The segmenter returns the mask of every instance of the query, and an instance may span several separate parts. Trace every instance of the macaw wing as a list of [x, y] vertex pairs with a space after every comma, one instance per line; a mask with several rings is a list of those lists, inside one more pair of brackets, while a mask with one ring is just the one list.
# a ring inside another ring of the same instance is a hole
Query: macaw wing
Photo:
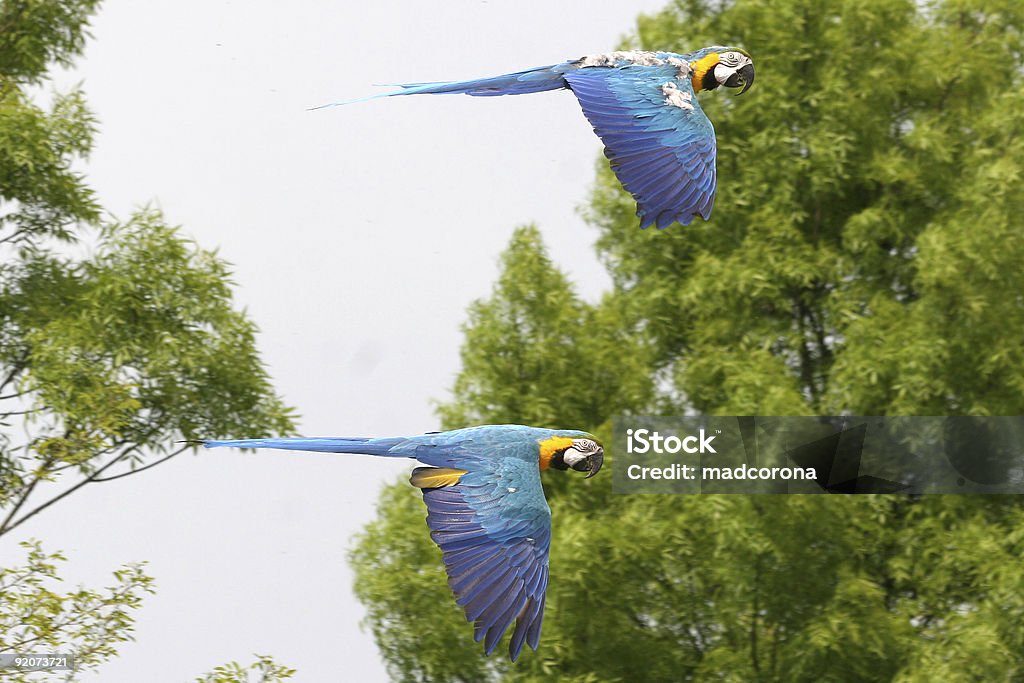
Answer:
[[476, 641], [484, 640], [485, 652], [489, 655], [514, 621], [515, 625], [509, 647], [510, 658], [515, 662], [525, 642], [534, 650], [538, 647], [548, 579], [548, 555], [550, 544], [550, 511], [544, 498], [537, 465], [518, 459], [498, 459], [493, 468], [470, 471], [450, 468], [417, 468], [412, 474], [412, 484], [421, 488], [428, 511], [427, 522], [433, 539], [441, 549], [449, 583], [468, 620], [474, 623]]
[[696, 101], [688, 75], [679, 78], [676, 66], [646, 66], [632, 65], [618, 68], [589, 67], [569, 72], [564, 76], [596, 133], [605, 144], [605, 152], [618, 179], [636, 200], [642, 229], [654, 224], [661, 230], [675, 221], [687, 226], [697, 214], [706, 220], [710, 218], [716, 187], [716, 146], [713, 126]]

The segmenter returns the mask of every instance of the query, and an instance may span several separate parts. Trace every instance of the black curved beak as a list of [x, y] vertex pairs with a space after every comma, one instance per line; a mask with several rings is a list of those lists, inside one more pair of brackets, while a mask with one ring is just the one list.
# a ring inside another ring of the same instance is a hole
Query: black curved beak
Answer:
[[585, 462], [588, 464], [589, 472], [585, 478], [590, 478], [597, 474], [603, 465], [604, 456], [603, 449], [599, 449], [587, 458]]
[[743, 66], [726, 81], [724, 85], [727, 87], [734, 88], [742, 86], [742, 88], [738, 94], [742, 94], [748, 90], [752, 85], [755, 79], [755, 71], [752, 63], [748, 63]]

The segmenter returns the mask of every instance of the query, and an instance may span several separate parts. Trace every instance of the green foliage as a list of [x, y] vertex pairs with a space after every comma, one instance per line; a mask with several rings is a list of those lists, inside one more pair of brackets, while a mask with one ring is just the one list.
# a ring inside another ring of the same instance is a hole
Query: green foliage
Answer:
[[11, 408], [0, 413], [8, 421], [23, 413], [30, 436], [19, 441], [13, 432], [4, 434], [0, 456], [3, 486], [0, 490], [0, 508], [11, 508], [0, 533], [11, 530], [32, 513], [17, 516], [39, 483], [75, 476], [74, 486], [99, 481], [146, 466], [155, 454], [168, 456], [185, 449], [174, 440], [233, 434], [279, 434], [291, 428], [288, 412], [270, 390], [269, 380], [256, 354], [253, 323], [232, 307], [226, 265], [212, 254], [184, 240], [154, 212], [142, 212], [124, 224], [106, 225], [92, 258], [75, 259], [42, 249], [22, 249], [21, 259], [0, 269], [0, 363]]
[[98, 4], [98, 0], [1, 0], [0, 5], [0, 207], [0, 245], [31, 245], [33, 239], [50, 234], [66, 240], [74, 239], [70, 227], [78, 221], [95, 221], [100, 214], [92, 192], [72, 167], [76, 158], [87, 155], [91, 148], [96, 123], [79, 90], [56, 96], [47, 111], [30, 99], [28, 88], [44, 81], [52, 64], [68, 66], [84, 45], [89, 17]]
[[[82, 49], [88, 18], [96, 3], [39, 1], [0, 4], [0, 155], [0, 250], [5, 258], [0, 266], [0, 427], [0, 535], [9, 532], [37, 512], [88, 483], [103, 482], [163, 461], [187, 449], [174, 441], [199, 437], [282, 434], [291, 430], [290, 413], [274, 394], [255, 348], [253, 323], [232, 306], [228, 266], [213, 254], [182, 238], [156, 211], [141, 211], [125, 222], [100, 222], [92, 193], [71, 167], [92, 148], [93, 120], [79, 92], [56, 97], [50, 111], [44, 111], [29, 98], [27, 87], [43, 81], [52, 63], [66, 65]], [[82, 258], [62, 242], [84, 240], [92, 244], [91, 254]]]
[[219, 666], [209, 673], [196, 679], [196, 683], [276, 683], [290, 678], [295, 674], [295, 670], [275, 663], [271, 657], [266, 655], [256, 655], [258, 660], [246, 667], [234, 662]]
[[548, 257], [535, 226], [517, 228], [501, 261], [502, 271], [491, 298], [475, 302], [470, 308], [461, 357], [463, 369], [455, 383], [453, 402], [439, 406], [445, 428], [457, 428], [487, 421], [495, 423], [519, 422], [546, 427], [569, 424], [594, 425], [628, 406], [645, 403], [651, 393], [650, 381], [644, 369], [642, 351], [624, 328], [621, 312], [613, 305], [595, 307], [585, 304], [575, 294], [569, 282]]
[[21, 84], [37, 84], [44, 80], [51, 65], [70, 66], [83, 49], [86, 38], [89, 19], [99, 5], [99, 0], [3, 0], [0, 4], [0, 73], [4, 79]]
[[[35, 102], [50, 67], [69, 65], [82, 49], [95, 0], [0, 0], [0, 537], [86, 485], [110, 481], [159, 464], [190, 448], [179, 439], [280, 434], [292, 431], [291, 413], [274, 394], [256, 351], [254, 324], [232, 305], [228, 266], [215, 255], [187, 241], [155, 211], [141, 211], [124, 222], [106, 221], [75, 165], [91, 150], [95, 124], [80, 92], [55, 95], [47, 109]], [[137, 564], [115, 571], [117, 584], [104, 592], [82, 589], [61, 595], [53, 590], [60, 553], [48, 555], [33, 543], [26, 566], [0, 570], [0, 652], [36, 649], [75, 653], [81, 666], [91, 667], [116, 655], [116, 645], [132, 638], [132, 613], [153, 583]], [[287, 677], [288, 671], [263, 658], [250, 668], [269, 681]]]
[[758, 72], [756, 89], [739, 98], [717, 93], [701, 99], [718, 135], [718, 198], [713, 220], [662, 233], [632, 230], [632, 203], [603, 164], [590, 215], [601, 230], [599, 246], [617, 286], [644, 327], [657, 367], [672, 372], [681, 407], [722, 414], [807, 414], [846, 411], [858, 414], [1019, 414], [1024, 369], [1024, 302], [1006, 293], [1024, 290], [1024, 242], [1019, 238], [1022, 201], [1024, 98], [1021, 73], [1024, 12], [1019, 3], [890, 1], [807, 3], [784, 0], [737, 0], [717, 9], [700, 2], [679, 2], [640, 23], [639, 44], [645, 48], [678, 49], [710, 43], [743, 45], [754, 54]]
[[[499, 420], [605, 431], [614, 414], [692, 411], [723, 414], [1019, 414], [1024, 412], [1024, 210], [1021, 180], [1024, 152], [1024, 8], [1017, 2], [876, 0], [809, 3], [795, 0], [678, 1], [653, 17], [642, 17], [633, 47], [684, 51], [706, 44], [741, 45], [755, 55], [757, 85], [741, 98], [718, 92], [701, 96], [719, 137], [719, 193], [713, 219], [663, 231], [639, 231], [633, 203], [602, 161], [588, 215], [600, 232], [598, 249], [613, 278], [613, 290], [595, 305], [577, 300], [531, 230], [518, 231], [502, 262], [503, 272], [491, 298], [472, 307], [453, 401], [440, 409], [447, 427]], [[1024, 680], [1024, 508], [1016, 497], [615, 496], [605, 476], [584, 483], [559, 473], [543, 475], [554, 523], [547, 614], [539, 653], [525, 652], [518, 664], [483, 657], [443, 584], [439, 553], [428, 540], [417, 495], [401, 483], [383, 493], [380, 515], [354, 552], [359, 594], [394, 677], [402, 680], [737, 681], [843, 681]]]
[[[117, 655], [116, 645], [133, 639], [134, 618], [131, 613], [141, 605], [143, 593], [153, 593], [153, 579], [145, 574], [141, 564], [127, 565], [114, 572], [115, 584], [102, 590], [80, 588], [64, 593], [58, 591], [58, 563], [66, 560], [61, 553], [45, 553], [37, 541], [20, 544], [28, 551], [27, 561], [22, 567], [0, 568], [0, 654], [16, 654], [48, 652], [73, 655], [77, 671], [95, 668], [99, 664]], [[17, 682], [39, 680], [39, 674], [7, 670], [0, 673], [2, 680]]]

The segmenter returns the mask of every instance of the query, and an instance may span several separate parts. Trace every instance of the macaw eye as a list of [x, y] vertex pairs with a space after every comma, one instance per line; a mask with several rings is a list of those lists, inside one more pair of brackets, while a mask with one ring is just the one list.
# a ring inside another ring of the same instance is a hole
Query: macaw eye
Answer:
[[728, 67], [736, 67], [742, 62], [742, 56], [740, 53], [733, 51], [721, 53], [719, 60], [720, 63]]
[[598, 448], [597, 444], [594, 441], [586, 439], [575, 441], [574, 448], [582, 453], [588, 453], [595, 452]]

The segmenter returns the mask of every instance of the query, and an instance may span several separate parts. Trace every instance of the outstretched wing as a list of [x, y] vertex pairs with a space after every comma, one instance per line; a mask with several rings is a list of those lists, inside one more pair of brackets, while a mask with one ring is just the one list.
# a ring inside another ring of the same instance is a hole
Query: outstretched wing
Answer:
[[636, 199], [642, 229], [654, 224], [661, 230], [676, 221], [687, 226], [697, 214], [707, 220], [711, 214], [716, 184], [716, 147], [713, 126], [696, 101], [689, 76], [681, 76], [673, 65], [653, 66], [630, 65], [610, 68], [590, 67], [568, 72], [565, 77], [596, 133], [605, 144], [605, 152], [619, 181]]
[[515, 661], [526, 642], [535, 650], [538, 646], [545, 602], [550, 541], [550, 513], [540, 481], [538, 435], [549, 432], [516, 425], [500, 425], [464, 429], [409, 438], [400, 437], [375, 439], [343, 437], [204, 441], [207, 447], [273, 448], [414, 458], [432, 466], [414, 469], [412, 483], [423, 490], [432, 537], [441, 549], [451, 588], [470, 621], [475, 623], [475, 639], [484, 640], [486, 652], [490, 654], [511, 625], [516, 622], [508, 651]]
[[[532, 462], [521, 453], [509, 453], [486, 459], [490, 466], [479, 468], [480, 460], [472, 471], [449, 468], [416, 468], [410, 481], [422, 490], [428, 510], [427, 522], [433, 539], [441, 549], [450, 585], [468, 620], [474, 623], [476, 641], [483, 640], [487, 655], [493, 651], [508, 628], [516, 622], [509, 646], [510, 659], [517, 660], [525, 641], [535, 650], [539, 642], [548, 578], [548, 555], [550, 544], [550, 511], [544, 498], [535, 454]], [[530, 444], [521, 444], [501, 450], [528, 449]]]

